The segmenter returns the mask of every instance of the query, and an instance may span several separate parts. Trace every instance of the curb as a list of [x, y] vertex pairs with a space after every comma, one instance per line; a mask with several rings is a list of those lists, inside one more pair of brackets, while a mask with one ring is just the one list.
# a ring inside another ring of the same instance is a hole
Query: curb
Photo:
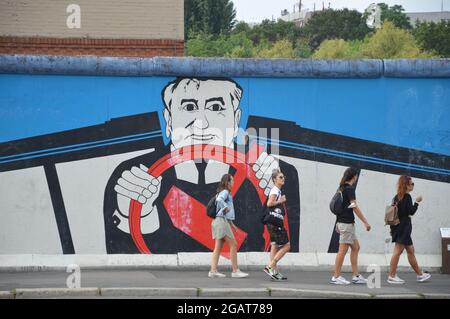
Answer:
[[100, 296], [100, 288], [38, 288], [36, 289], [15, 289], [15, 299], [23, 299], [46, 298], [74, 297], [81, 297]]
[[423, 295], [419, 294], [383, 294], [381, 295], [376, 295], [372, 298], [379, 299], [424, 299]]
[[7, 291], [0, 291], [0, 299], [14, 299], [15, 297], [13, 292]]
[[109, 296], [118, 297], [124, 297], [129, 296], [138, 297], [142, 297], [146, 296], [153, 297], [163, 296], [168, 297], [197, 297], [199, 288], [100, 288], [100, 296], [111, 297]]
[[204, 298], [265, 298], [270, 299], [271, 297], [284, 298], [318, 298], [341, 299], [450, 299], [450, 294], [432, 293], [382, 294], [378, 295], [366, 293], [360, 293], [318, 290], [287, 288], [272, 288], [268, 287], [266, 288], [72, 288], [50, 288], [20, 289], [9, 291], [0, 291], [0, 299], [17, 299], [52, 298], [75, 297], [81, 298], [92, 297], [132, 297], [136, 298], [143, 297], [164, 297], [169, 298], [174, 297], [193, 298], [197, 297]]
[[369, 299], [374, 297], [374, 295], [366, 293], [359, 293], [343, 292], [331, 291], [313, 290], [290, 288], [270, 288], [271, 296], [274, 297], [299, 298], [323, 298], [344, 299], [348, 298], [355, 299]]
[[199, 297], [250, 297], [248, 298], [257, 297], [270, 297], [270, 290], [267, 288], [199, 288]]

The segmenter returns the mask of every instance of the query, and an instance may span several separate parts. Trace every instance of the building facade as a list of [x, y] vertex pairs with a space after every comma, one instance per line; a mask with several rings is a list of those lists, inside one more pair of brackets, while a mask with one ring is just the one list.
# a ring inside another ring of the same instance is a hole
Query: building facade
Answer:
[[137, 56], [141, 57], [162, 56], [182, 56], [184, 52], [184, 2], [180, 0], [100, 0], [93, 1], [85, 0], [62, 1], [48, 0], [30, 0], [16, 1], [0, 0], [0, 54], [96, 55], [101, 56]]

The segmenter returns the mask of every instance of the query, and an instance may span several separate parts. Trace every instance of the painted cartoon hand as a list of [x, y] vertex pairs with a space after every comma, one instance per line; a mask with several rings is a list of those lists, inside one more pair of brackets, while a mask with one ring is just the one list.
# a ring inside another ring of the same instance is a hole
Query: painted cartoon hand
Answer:
[[263, 152], [258, 158], [254, 165], [253, 164], [253, 169], [256, 173], [256, 177], [260, 180], [259, 186], [263, 189], [266, 196], [269, 194], [270, 190], [274, 185], [271, 178], [273, 169], [279, 168], [279, 164], [277, 159], [266, 152]]
[[158, 229], [159, 229], [159, 220], [157, 212], [157, 207], [153, 205], [160, 192], [162, 176], [157, 178], [147, 173], [148, 168], [141, 164], [140, 167], [133, 166], [130, 170], [125, 170], [122, 174], [114, 188], [117, 193], [117, 197], [118, 209], [121, 216], [115, 214], [120, 220], [119, 228], [124, 231], [129, 232], [128, 222], [123, 220], [122, 216], [128, 219], [129, 213], [130, 203], [132, 199], [137, 201], [142, 204], [141, 215], [141, 230], [143, 234], [151, 233]]

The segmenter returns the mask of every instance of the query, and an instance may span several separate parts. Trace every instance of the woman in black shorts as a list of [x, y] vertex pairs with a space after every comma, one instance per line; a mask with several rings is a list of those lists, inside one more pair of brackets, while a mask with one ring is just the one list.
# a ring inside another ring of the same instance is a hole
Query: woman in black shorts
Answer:
[[[269, 264], [264, 268], [264, 272], [269, 275], [272, 279], [279, 280], [286, 280], [287, 278], [280, 273], [277, 268], [277, 264], [286, 253], [290, 251], [290, 245], [287, 232], [283, 225], [277, 226], [268, 223], [267, 228], [270, 235], [271, 247]], [[275, 169], [272, 174], [272, 179], [274, 186], [270, 191], [267, 203], [267, 207], [280, 218], [283, 223], [284, 219], [285, 211], [283, 205], [286, 201], [286, 197], [281, 193], [281, 189], [283, 186], [285, 181], [285, 177], [279, 169]]]

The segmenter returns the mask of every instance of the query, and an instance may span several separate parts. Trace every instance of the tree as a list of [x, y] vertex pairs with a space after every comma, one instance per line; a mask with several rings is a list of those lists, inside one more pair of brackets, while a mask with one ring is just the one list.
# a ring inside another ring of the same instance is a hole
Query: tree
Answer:
[[409, 20], [410, 20], [408, 16], [403, 12], [404, 8], [400, 5], [396, 5], [389, 7], [387, 4], [383, 3], [378, 3], [378, 7], [379, 5], [381, 9], [381, 20], [382, 22], [387, 21], [391, 21], [396, 27], [404, 29], [411, 29], [412, 27]]
[[296, 41], [294, 51], [294, 56], [297, 58], [310, 58], [312, 54], [312, 53], [311, 49], [308, 44], [308, 39], [304, 38], [300, 38], [300, 39]]
[[442, 21], [438, 23], [431, 22], [429, 23], [425, 22], [417, 24], [415, 29], [413, 30], [413, 34], [417, 42], [423, 50], [429, 51], [434, 53], [442, 57], [450, 57], [450, 21]]
[[387, 59], [394, 58], [425, 58], [432, 57], [431, 53], [422, 52], [416, 43], [414, 38], [411, 33], [406, 30], [398, 28], [390, 21], [385, 21], [382, 27], [376, 31], [376, 32], [362, 48], [362, 54], [369, 58]]
[[185, 39], [187, 40], [191, 37], [195, 37], [196, 34], [202, 32], [214, 35], [227, 34], [231, 31], [235, 23], [236, 11], [233, 2], [229, 0], [185, 0]]
[[325, 40], [320, 46], [318, 50], [311, 56], [315, 59], [350, 59], [363, 58], [361, 51], [363, 41], [360, 40], [346, 41], [342, 39], [335, 40]]
[[303, 28], [302, 33], [309, 38], [309, 44], [312, 50], [317, 49], [324, 40], [331, 39], [341, 39], [348, 40], [363, 39], [370, 31], [363, 18], [362, 14], [355, 10], [350, 10], [346, 9], [340, 10], [335, 10], [329, 9], [313, 13], [311, 18]]
[[291, 59], [295, 57], [294, 55], [294, 51], [292, 43], [286, 39], [276, 41], [271, 48], [263, 49], [254, 53], [254, 56], [258, 58], [289, 58]]
[[243, 32], [246, 34], [250, 34], [251, 30], [251, 27], [246, 22], [242, 21], [241, 21], [236, 24], [235, 25], [232, 31], [233, 34], [241, 33]]
[[186, 49], [185, 54], [186, 56], [207, 57], [227, 57], [240, 58], [251, 57], [253, 53], [253, 44], [251, 40], [246, 37], [245, 33], [234, 34], [230, 35], [222, 35], [215, 37], [206, 33], [198, 33], [197, 35], [186, 42]]
[[187, 40], [186, 43], [185, 56], [206, 57], [211, 57], [216, 56], [216, 52], [214, 46], [213, 48], [214, 41], [212, 36], [205, 33], [197, 33], [195, 36]]
[[255, 45], [257, 45], [262, 41], [266, 40], [273, 43], [282, 39], [288, 39], [293, 43], [300, 34], [300, 29], [292, 22], [287, 22], [280, 19], [276, 22], [271, 20], [265, 19], [259, 24], [251, 28], [247, 24], [243, 23], [238, 23], [235, 29], [231, 32], [238, 33], [242, 31], [245, 31], [248, 37], [252, 40]]

